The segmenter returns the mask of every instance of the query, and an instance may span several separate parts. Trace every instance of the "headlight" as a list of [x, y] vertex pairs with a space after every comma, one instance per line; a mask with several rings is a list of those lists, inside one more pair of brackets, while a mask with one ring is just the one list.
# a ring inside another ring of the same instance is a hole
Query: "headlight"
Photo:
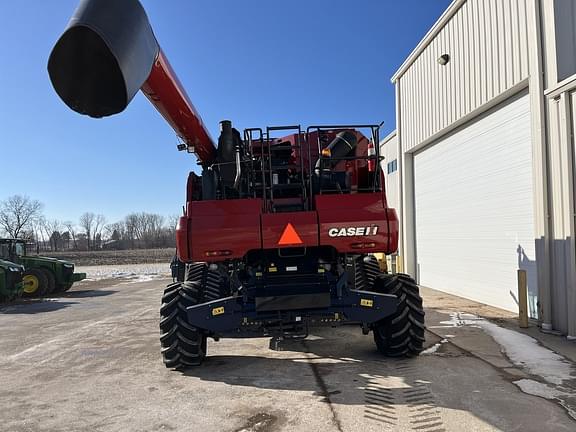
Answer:
[[9, 270], [12, 272], [19, 272], [22, 270], [18, 267], [9, 267]]
[[69, 268], [73, 268], [74, 266], [75, 265], [68, 263], [63, 264], [64, 267]]

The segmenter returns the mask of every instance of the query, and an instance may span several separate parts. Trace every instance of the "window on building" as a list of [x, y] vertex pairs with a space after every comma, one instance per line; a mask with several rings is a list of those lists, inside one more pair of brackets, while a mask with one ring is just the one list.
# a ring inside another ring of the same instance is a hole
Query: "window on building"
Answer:
[[387, 167], [387, 173], [390, 174], [396, 171], [397, 171], [397, 159], [395, 159], [390, 162], [388, 162]]
[[575, 74], [576, 74], [576, 53], [573, 48], [576, 41], [576, 32], [575, 28], [576, 20], [576, 3], [572, 0], [555, 0], [554, 5], [555, 29], [556, 43], [557, 79], [559, 82]]

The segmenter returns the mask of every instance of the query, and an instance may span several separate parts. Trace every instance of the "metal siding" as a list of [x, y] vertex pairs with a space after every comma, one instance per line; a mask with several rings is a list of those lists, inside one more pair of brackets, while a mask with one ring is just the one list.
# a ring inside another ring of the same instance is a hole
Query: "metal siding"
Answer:
[[[403, 75], [398, 79], [403, 97], [399, 100], [402, 117], [399, 125], [402, 135], [402, 145], [406, 152], [528, 77], [528, 55], [527, 36], [528, 20], [526, 0], [468, 0], [451, 18]], [[436, 61], [438, 57], [446, 52], [452, 57], [448, 66], [440, 66]]]
[[520, 78], [529, 74], [529, 60], [528, 56], [529, 48], [528, 23], [528, 13], [525, 1], [521, 0], [518, 0], [518, 17], [519, 33], [520, 49], [519, 60], [520, 64], [519, 77]]
[[507, 31], [504, 16], [504, 1], [510, 1], [508, 0], [497, 0], [496, 15], [493, 19], [495, 19], [497, 23], [498, 44], [499, 84], [499, 93], [507, 88], [507, 76], [506, 71], [509, 64], [508, 62], [510, 58], [507, 53], [505, 41], [505, 35]]
[[[552, 322], [555, 328], [566, 331], [566, 299], [565, 288], [568, 282], [566, 272], [562, 271], [565, 266], [567, 252], [564, 228], [565, 224], [564, 217], [564, 201], [563, 193], [564, 185], [562, 173], [562, 165], [563, 159], [561, 150], [562, 136], [562, 127], [560, 99], [549, 101], [549, 111], [551, 120], [549, 124], [549, 155], [552, 168], [559, 174], [550, 177], [550, 198], [553, 203], [551, 214], [552, 224], [554, 228], [552, 233], [553, 239], [551, 250], [552, 260], [552, 271], [555, 283], [552, 288], [553, 315]], [[557, 290], [558, 286], [564, 289]]]
[[568, 171], [569, 192], [568, 196], [569, 206], [569, 215], [568, 222], [569, 228], [568, 247], [570, 252], [567, 263], [567, 268], [569, 273], [568, 278], [571, 281], [567, 288], [567, 334], [572, 338], [576, 337], [576, 137], [574, 131], [576, 131], [576, 92], [572, 92], [570, 99], [570, 135], [568, 153], [569, 160], [567, 161]]
[[397, 164], [399, 164], [398, 157], [398, 139], [396, 135], [389, 138], [382, 141], [381, 146], [381, 155], [385, 158], [382, 164], [382, 168], [384, 173], [386, 191], [386, 195], [389, 207], [396, 209], [399, 207], [399, 172], [398, 170], [388, 175], [387, 168], [387, 164], [397, 159]]
[[455, 107], [455, 118], [461, 118], [464, 114], [464, 88], [463, 90], [464, 82], [464, 61], [462, 61], [465, 53], [463, 47], [461, 35], [462, 35], [463, 23], [463, 14], [460, 12], [455, 15], [456, 31], [457, 36], [456, 41], [455, 52], [457, 52], [457, 57], [455, 63], [455, 73], [457, 81], [457, 92], [455, 96], [457, 100]]
[[574, 235], [575, 226], [574, 193], [574, 140], [572, 133], [576, 124], [576, 114], [574, 110], [576, 102], [576, 93], [563, 93], [559, 98], [548, 101], [549, 123], [549, 157], [550, 169], [554, 174], [550, 179], [551, 220], [553, 228], [551, 233], [552, 239], [551, 247], [553, 284], [552, 285], [552, 323], [554, 328], [570, 335], [576, 336], [576, 321], [574, 317], [576, 302], [576, 253]]
[[492, 97], [493, 97], [501, 92], [500, 85], [500, 79], [493, 79], [496, 77], [500, 77], [500, 59], [499, 50], [498, 27], [498, 21], [496, 18], [498, 14], [498, 4], [500, 0], [489, 0], [491, 12], [489, 20], [491, 29], [490, 36], [492, 48], [492, 55], [493, 65], [490, 77], [492, 77]]
[[[531, 315], [536, 316], [537, 278], [534, 234], [532, 161], [529, 98], [526, 94], [488, 113], [477, 120], [414, 155], [414, 174], [417, 275], [422, 285], [468, 298], [512, 311], [517, 311], [516, 270], [520, 267], [528, 271]], [[519, 253], [519, 245], [526, 255]]]

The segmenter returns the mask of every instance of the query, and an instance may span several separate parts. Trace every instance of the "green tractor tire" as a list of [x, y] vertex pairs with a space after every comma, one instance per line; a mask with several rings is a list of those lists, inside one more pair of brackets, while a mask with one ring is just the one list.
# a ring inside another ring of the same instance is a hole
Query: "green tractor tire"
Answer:
[[57, 293], [62, 293], [66, 292], [72, 288], [73, 284], [74, 283], [67, 283], [65, 284], [58, 284], [55, 291]]
[[47, 280], [47, 286], [45, 294], [51, 294], [56, 292], [57, 291], [56, 278], [54, 274], [49, 270], [44, 270]]
[[41, 296], [47, 293], [49, 287], [49, 283], [48, 278], [45, 272], [39, 269], [32, 268], [25, 271], [23, 276], [24, 288], [24, 296], [30, 297], [35, 296]]

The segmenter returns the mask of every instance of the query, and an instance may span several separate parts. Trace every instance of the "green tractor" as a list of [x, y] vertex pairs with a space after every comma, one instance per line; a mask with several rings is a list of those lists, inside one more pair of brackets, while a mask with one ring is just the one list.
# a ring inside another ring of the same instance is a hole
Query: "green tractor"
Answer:
[[0, 259], [4, 259], [24, 266], [25, 270], [23, 276], [24, 287], [23, 291], [25, 296], [40, 296], [69, 290], [73, 284], [86, 278], [86, 273], [74, 273], [74, 264], [70, 262], [63, 260], [35, 255], [27, 255], [26, 246], [26, 241], [19, 239], [0, 239]]
[[24, 286], [23, 279], [24, 267], [20, 265], [0, 259], [0, 302], [5, 302], [14, 300], [22, 295]]

